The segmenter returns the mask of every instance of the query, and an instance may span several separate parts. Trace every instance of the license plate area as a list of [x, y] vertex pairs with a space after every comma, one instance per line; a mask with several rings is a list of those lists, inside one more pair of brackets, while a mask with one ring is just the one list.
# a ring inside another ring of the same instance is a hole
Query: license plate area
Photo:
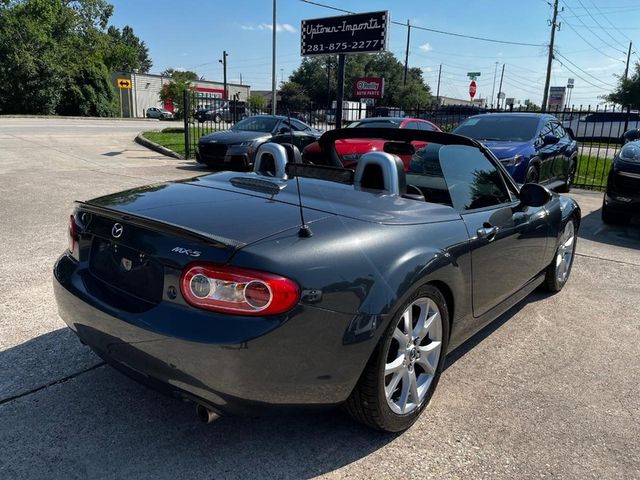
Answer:
[[156, 304], [160, 302], [162, 298], [164, 271], [162, 264], [144, 253], [113, 241], [98, 237], [94, 237], [91, 249], [89, 269], [93, 276], [113, 287], [152, 303]]

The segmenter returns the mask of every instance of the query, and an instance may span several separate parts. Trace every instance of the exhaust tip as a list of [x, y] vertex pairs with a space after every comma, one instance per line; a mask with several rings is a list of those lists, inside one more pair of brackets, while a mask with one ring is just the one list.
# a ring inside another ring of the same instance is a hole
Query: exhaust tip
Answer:
[[218, 416], [214, 411], [201, 404], [196, 404], [196, 413], [198, 417], [203, 423], [208, 424], [213, 422]]

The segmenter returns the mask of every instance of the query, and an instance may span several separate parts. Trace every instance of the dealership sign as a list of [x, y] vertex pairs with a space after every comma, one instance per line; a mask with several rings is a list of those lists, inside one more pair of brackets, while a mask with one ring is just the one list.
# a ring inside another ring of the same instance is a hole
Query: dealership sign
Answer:
[[384, 94], [384, 78], [380, 77], [362, 77], [360, 78], [356, 78], [354, 84], [354, 98], [382, 98]]
[[389, 11], [384, 11], [366, 13], [304, 20], [301, 23], [301, 56], [355, 53], [379, 52], [387, 50], [387, 46], [389, 27]]
[[548, 104], [549, 107], [554, 106], [558, 107], [564, 105], [566, 87], [562, 86], [555, 86], [557, 87], [552, 86], [549, 91], [549, 95]]

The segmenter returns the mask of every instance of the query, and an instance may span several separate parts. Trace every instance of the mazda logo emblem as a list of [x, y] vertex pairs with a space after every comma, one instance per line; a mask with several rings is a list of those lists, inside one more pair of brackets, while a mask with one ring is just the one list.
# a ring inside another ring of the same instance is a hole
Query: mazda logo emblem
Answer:
[[115, 223], [112, 228], [112, 232], [111, 230], [112, 235], [114, 238], [118, 238], [122, 235], [123, 231], [123, 226], [119, 223]]

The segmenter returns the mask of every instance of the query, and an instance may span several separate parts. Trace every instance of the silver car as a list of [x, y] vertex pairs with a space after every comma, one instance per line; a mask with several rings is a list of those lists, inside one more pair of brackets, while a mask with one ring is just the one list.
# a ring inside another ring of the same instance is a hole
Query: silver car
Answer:
[[163, 108], [155, 107], [151, 107], [146, 110], [146, 118], [168, 119], [173, 119], [175, 114]]

